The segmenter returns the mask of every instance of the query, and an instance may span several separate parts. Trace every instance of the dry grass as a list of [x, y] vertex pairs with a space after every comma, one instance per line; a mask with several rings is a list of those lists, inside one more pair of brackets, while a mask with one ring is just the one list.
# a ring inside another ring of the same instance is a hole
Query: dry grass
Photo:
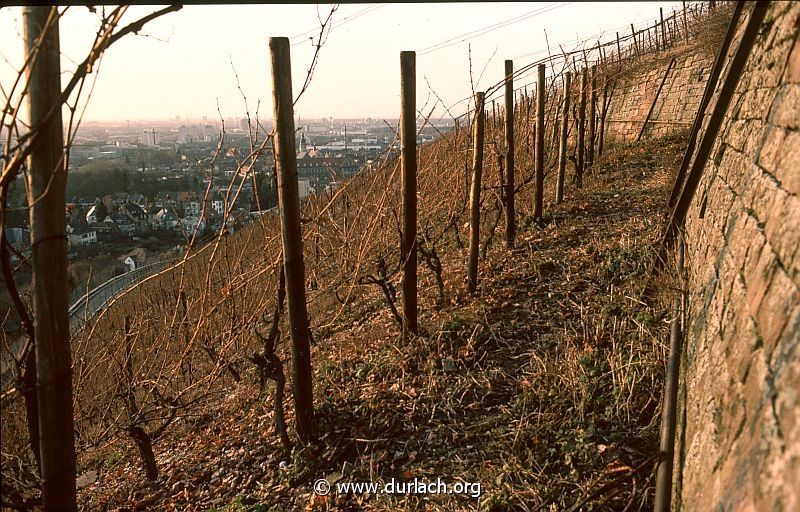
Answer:
[[[465, 294], [467, 170], [471, 152], [466, 131], [443, 136], [419, 150], [419, 233], [440, 260], [440, 276], [420, 258], [420, 336], [403, 339], [378, 286], [366, 284], [365, 276], [380, 277], [383, 264], [386, 283], [399, 290], [399, 163], [393, 155], [375, 170], [361, 173], [332, 196], [311, 198], [303, 208], [309, 314], [315, 339], [314, 362], [319, 446], [295, 454], [287, 468], [278, 467], [283, 453], [272, 427], [272, 403], [258, 394], [254, 367], [246, 358], [261, 347], [252, 328], [265, 330], [275, 303], [280, 245], [277, 218], [273, 215], [188, 255], [181, 265], [148, 280], [120, 297], [73, 339], [76, 428], [81, 470], [99, 471], [99, 481], [80, 490], [80, 500], [87, 511], [114, 508], [204, 510], [211, 506], [265, 503], [284, 509], [328, 506], [343, 509], [475, 509], [480, 502], [470, 497], [348, 497], [334, 503], [311, 499], [309, 482], [342, 470], [351, 481], [420, 477], [482, 482], [484, 493], [479, 505], [489, 510], [563, 509], [586, 500], [597, 508], [646, 510], [650, 503], [666, 326], [662, 300], [647, 306], [637, 298], [682, 146], [682, 137], [636, 145], [609, 145], [580, 192], [568, 186], [564, 204], [548, 204], [555, 193], [553, 136], [548, 128], [545, 223], [533, 223], [533, 186], [523, 186], [517, 196], [518, 249], [510, 254], [501, 242], [503, 223], [497, 199], [502, 122], [487, 123], [482, 226], [486, 257], [482, 259], [478, 295]], [[24, 427], [22, 402], [16, 397], [2, 404], [3, 480], [23, 494], [34, 494], [37, 486]], [[134, 424], [152, 434], [161, 477], [153, 483], [142, 482], [137, 454], [126, 432]], [[518, 178], [528, 178], [532, 170], [530, 98], [524, 97], [516, 118]], [[548, 91], [548, 119], [554, 119], [559, 90]], [[288, 366], [287, 327], [282, 322], [283, 344], [278, 352]], [[128, 337], [123, 331], [124, 317], [132, 318]]]
[[[142, 486], [131, 449], [121, 442], [93, 454], [91, 465], [99, 470], [102, 478], [81, 495], [87, 508], [105, 508], [127, 504], [178, 510], [204, 510], [212, 506], [265, 503], [281, 511], [324, 506], [343, 510], [454, 509], [522, 510], [567, 508], [618, 477], [625, 479], [589, 501], [597, 507], [646, 511], [650, 503], [652, 459], [657, 443], [657, 420], [666, 327], [664, 309], [640, 304], [636, 298], [657, 232], [671, 172], [680, 160], [680, 139], [672, 139], [656, 157], [642, 145], [611, 148], [580, 195], [555, 208], [545, 228], [528, 226], [520, 233], [521, 247], [513, 253], [495, 247], [482, 265], [480, 291], [475, 299], [457, 295], [444, 309], [425, 308], [420, 320], [423, 334], [402, 340], [377, 291], [368, 289], [359, 297], [360, 312], [340, 315], [314, 349], [316, 411], [321, 440], [319, 446], [295, 455], [286, 468], [279, 467], [283, 452], [271, 427], [272, 407], [257, 395], [254, 377], [228, 387], [212, 408], [177, 423], [156, 446], [162, 475], [157, 484]], [[328, 503], [311, 497], [310, 481], [342, 471], [350, 481], [423, 478], [482, 482], [484, 496], [479, 500], [456, 496], [399, 498], [352, 496]], [[531, 199], [523, 194], [520, 205]]]

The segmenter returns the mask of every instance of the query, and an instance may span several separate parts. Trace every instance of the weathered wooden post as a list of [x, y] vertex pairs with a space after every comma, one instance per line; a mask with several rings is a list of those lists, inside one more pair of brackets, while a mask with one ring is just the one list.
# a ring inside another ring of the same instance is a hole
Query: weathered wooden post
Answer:
[[513, 94], [513, 60], [505, 60], [505, 141], [506, 157], [505, 162], [506, 180], [506, 191], [505, 195], [506, 203], [506, 244], [508, 249], [513, 249], [515, 242], [515, 216], [514, 201], [515, 197], [514, 138], [514, 134], [513, 115], [514, 111]]
[[675, 9], [673, 7], [672, 24], [672, 33], [671, 38], [672, 46], [674, 47], [680, 39], [680, 30], [678, 20], [678, 15]]
[[61, 109], [58, 99], [61, 93], [59, 22], [57, 8], [40, 6], [24, 8], [24, 38], [26, 55], [39, 54], [28, 69], [29, 90], [27, 95], [31, 127], [41, 126], [34, 136], [28, 164], [27, 184], [33, 276], [32, 289], [34, 320], [34, 341], [36, 365], [36, 387], [39, 421], [42, 505], [45, 510], [76, 510], [76, 469], [71, 371], [71, 356], [68, 312], [67, 245], [65, 208], [66, 167]]
[[610, 101], [609, 102], [608, 95], [608, 84], [604, 79], [603, 96], [602, 105], [601, 109], [599, 133], [598, 142], [598, 155], [602, 157], [604, 149], [605, 127], [606, 118]]
[[662, 45], [664, 49], [665, 51], [667, 47], [667, 45], [666, 30], [664, 22], [663, 8], [661, 6], [660, 8], [660, 22], [662, 38]]
[[570, 93], [572, 72], [567, 71], [565, 75], [564, 88], [564, 100], [559, 149], [558, 174], [556, 196], [556, 204], [563, 201], [565, 175], [567, 156], [567, 142], [569, 121], [570, 101]]
[[588, 72], [587, 68], [583, 68], [581, 72], [581, 80], [578, 126], [578, 141], [576, 171], [576, 186], [581, 189], [583, 185], [584, 158], [585, 154], [586, 102], [586, 97], [588, 78], [587, 74]]
[[639, 51], [639, 48], [637, 42], [636, 33], [633, 24], [630, 25], [633, 40], [635, 53], [638, 55]]
[[661, 51], [662, 49], [659, 39], [658, 32], [658, 24], [655, 20], [652, 29], [652, 39], [654, 42], [655, 50], [657, 51]]
[[591, 71], [590, 102], [588, 128], [588, 142], [587, 167], [589, 168], [593, 167], [595, 150], [596, 126], [597, 95], [596, 92], [596, 66], [592, 64]]
[[[416, 334], [418, 330], [417, 291], [417, 196], [416, 123], [416, 106], [415, 51], [402, 51], [400, 55], [401, 79], [401, 160], [403, 228], [402, 244], [403, 270], [403, 312], [404, 330]], [[476, 116], [481, 114], [476, 111]]]
[[473, 294], [476, 290], [478, 275], [478, 262], [480, 239], [480, 201], [484, 143], [484, 92], [475, 93], [476, 116], [473, 126], [473, 154], [472, 177], [470, 192], [470, 232], [468, 274], [468, 292]]
[[687, 7], [686, 2], [687, 1], [683, 0], [682, 4], [683, 4], [682, 16], [683, 22], [684, 32], [684, 36], [687, 43], [689, 42], [689, 34], [687, 16]]
[[543, 212], [543, 193], [544, 171], [544, 128], [545, 106], [545, 64], [538, 64], [537, 88], [536, 135], [535, 158], [535, 194], [534, 219], [540, 220]]
[[269, 40], [273, 87], [273, 100], [275, 127], [276, 172], [278, 181], [278, 198], [282, 228], [283, 258], [286, 277], [287, 299], [292, 345], [292, 379], [295, 408], [297, 436], [303, 445], [314, 440], [313, 423], [313, 395], [310, 347], [310, 331], [306, 305], [304, 269], [297, 170], [289, 40], [284, 37], [274, 37]]

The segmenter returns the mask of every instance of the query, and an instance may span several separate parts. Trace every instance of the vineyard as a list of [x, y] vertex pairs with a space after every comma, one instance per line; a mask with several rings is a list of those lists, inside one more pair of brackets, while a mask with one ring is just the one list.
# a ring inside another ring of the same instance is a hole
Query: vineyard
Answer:
[[[695, 4], [632, 33], [550, 55], [510, 73], [456, 118], [456, 128], [416, 150], [418, 332], [405, 329], [401, 293], [404, 263], [401, 157], [394, 145], [377, 168], [364, 170], [329, 193], [309, 197], [300, 205], [305, 288], [312, 343], [315, 443], [296, 445], [291, 437], [295, 417], [285, 374], [290, 365], [290, 325], [282, 303], [285, 292], [280, 216], [275, 211], [231, 235], [225, 232], [111, 299], [71, 337], [79, 505], [87, 510], [394, 510], [398, 508], [440, 510], [651, 510], [671, 302], [679, 278], [670, 271], [659, 275], [655, 295], [642, 298], [662, 232], [670, 194], [686, 145], [688, 127], [678, 127], [672, 134], [631, 143], [607, 136], [607, 115], [618, 84], [634, 79], [641, 66], [662, 67], [679, 55], [713, 50], [721, 43], [733, 6]], [[2, 415], [3, 495], [24, 500], [35, 495], [38, 484], [22, 394], [4, 391]], [[317, 478], [361, 480], [436, 478], [482, 483], [483, 496], [313, 496], [310, 484]], [[471, 229], [477, 228], [478, 243], [474, 283], [468, 279]], [[511, 120], [491, 98], [508, 90], [513, 79]], [[254, 140], [241, 165], [245, 170], [270, 144]], [[424, 126], [438, 99], [418, 107], [417, 127]], [[529, 93], [523, 78], [537, 70], [540, 94]], [[251, 175], [235, 173], [228, 194], [235, 194]], [[471, 191], [477, 159], [483, 165], [478, 193]], [[508, 131], [514, 136], [509, 157]]]

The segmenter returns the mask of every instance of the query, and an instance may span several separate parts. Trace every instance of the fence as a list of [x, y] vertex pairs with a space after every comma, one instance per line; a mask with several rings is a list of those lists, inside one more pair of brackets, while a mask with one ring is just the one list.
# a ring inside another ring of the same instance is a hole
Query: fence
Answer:
[[83, 327], [85, 323], [113, 299], [143, 279], [166, 268], [178, 259], [174, 258], [143, 266], [111, 279], [96, 287], [87, 293], [70, 307], [68, 312], [69, 318], [70, 332], [73, 333]]

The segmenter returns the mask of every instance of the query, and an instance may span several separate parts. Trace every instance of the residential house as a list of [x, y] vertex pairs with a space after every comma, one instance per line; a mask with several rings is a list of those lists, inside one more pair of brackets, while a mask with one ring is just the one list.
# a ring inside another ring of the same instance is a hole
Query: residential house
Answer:
[[179, 222], [180, 225], [187, 236], [192, 236], [196, 233], [202, 233], [205, 231], [207, 224], [206, 218], [202, 218], [195, 216], [187, 216], [180, 219]]
[[145, 230], [150, 228], [150, 221], [143, 208], [137, 204], [131, 203], [125, 203], [120, 206], [120, 213], [126, 217], [129, 223], [133, 223], [137, 230]]
[[209, 199], [206, 204], [206, 209], [212, 211], [217, 215], [222, 216], [225, 210], [225, 202], [224, 198], [221, 193], [217, 190], [213, 190], [209, 195]]
[[175, 229], [178, 224], [179, 220], [172, 208], [161, 208], [156, 214], [152, 216], [151, 223], [152, 229], [157, 230]]
[[84, 229], [68, 229], [68, 242], [70, 247], [78, 247], [85, 246], [97, 243], [97, 231], [86, 228]]
[[135, 224], [129, 220], [127, 216], [123, 213], [117, 212], [110, 216], [123, 235], [128, 236], [132, 236], [135, 231]]
[[98, 219], [98, 215], [102, 215], [102, 209], [98, 204], [93, 204], [86, 213], [85, 218], [86, 223], [90, 224], [103, 221], [105, 219]]
[[122, 262], [126, 267], [126, 271], [131, 271], [141, 267], [146, 263], [146, 250], [140, 247], [133, 250], [126, 254], [119, 257], [118, 260]]

